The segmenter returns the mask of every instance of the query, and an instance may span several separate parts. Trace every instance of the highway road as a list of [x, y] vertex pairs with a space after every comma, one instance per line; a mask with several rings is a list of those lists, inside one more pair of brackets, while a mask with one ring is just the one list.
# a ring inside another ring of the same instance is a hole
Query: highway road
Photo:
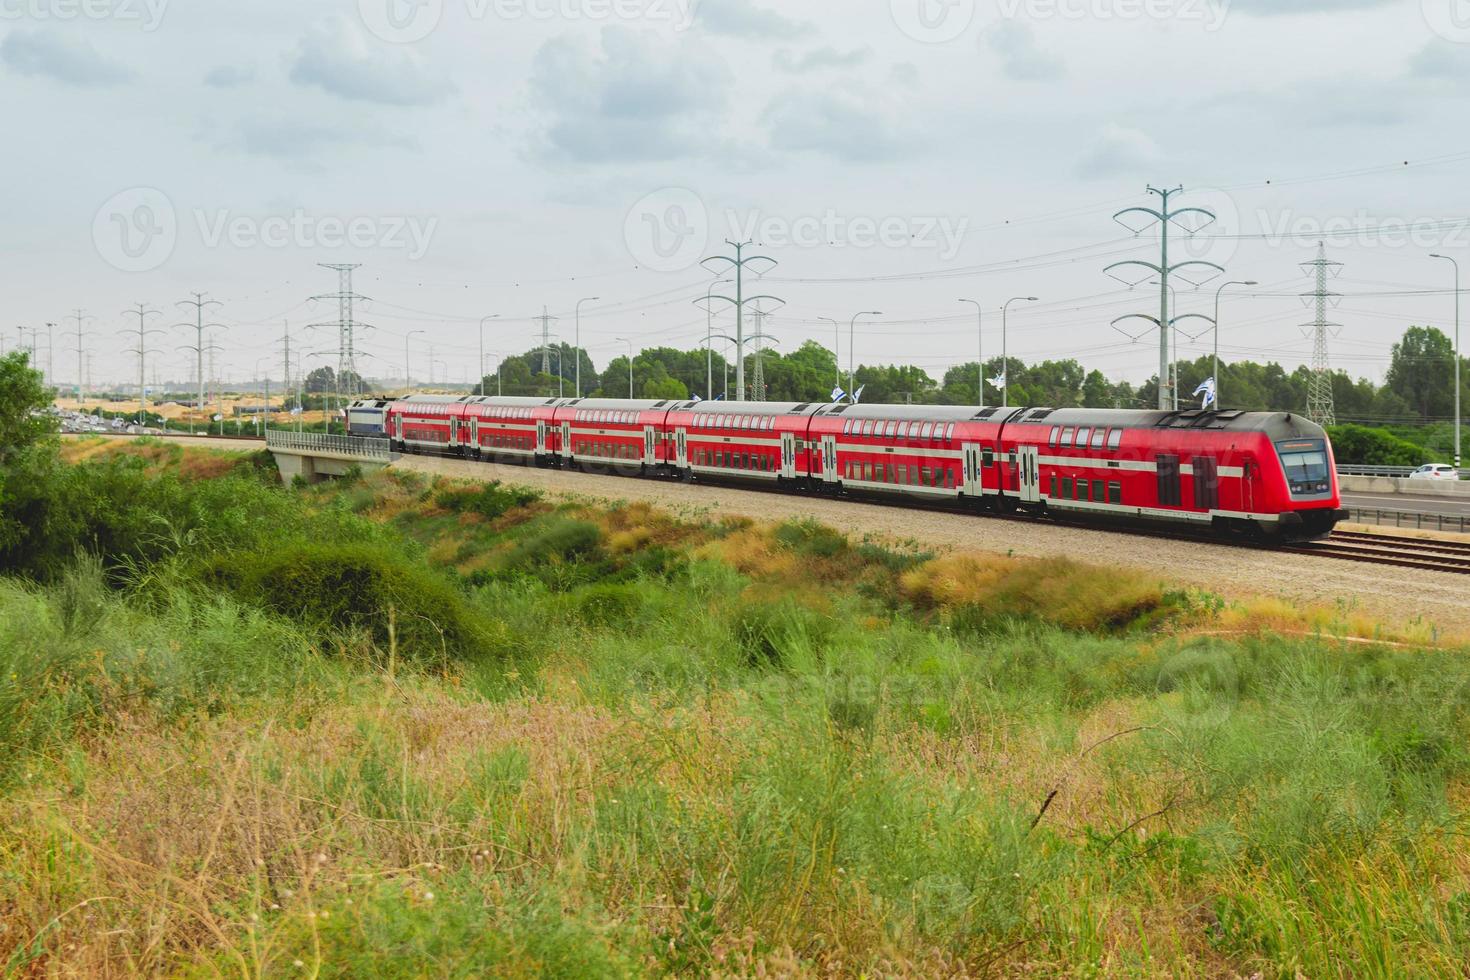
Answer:
[[1440, 514], [1470, 517], [1470, 496], [1450, 497], [1434, 495], [1354, 493], [1342, 493], [1343, 504], [1347, 507], [1411, 513]]

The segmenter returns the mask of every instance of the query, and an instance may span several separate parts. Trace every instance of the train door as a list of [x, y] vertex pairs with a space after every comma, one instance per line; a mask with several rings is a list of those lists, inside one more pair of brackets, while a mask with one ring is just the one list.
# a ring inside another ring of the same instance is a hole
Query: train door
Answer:
[[821, 436], [821, 444], [820, 463], [823, 480], [829, 483], [834, 483], [838, 481], [836, 437], [832, 435]]
[[1246, 454], [1242, 463], [1242, 510], [1248, 513], [1253, 513], [1255, 509], [1254, 502], [1254, 492], [1255, 484], [1258, 474], [1258, 469], [1252, 455]]
[[1040, 503], [1039, 448], [1035, 446], [1017, 446], [1017, 456], [1020, 499], [1023, 503]]
[[480, 446], [479, 425], [479, 421], [478, 417], [471, 417], [469, 421], [470, 429], [470, 442], [477, 450]]
[[457, 445], [459, 441], [459, 437], [460, 421], [458, 417], [451, 417], [449, 429], [449, 446]]
[[688, 468], [688, 462], [687, 429], [681, 427], [676, 430], [676, 465], [681, 469]]
[[656, 452], [657, 443], [655, 430], [653, 426], [648, 425], [644, 427], [644, 461], [645, 465], [652, 466], [657, 463]]
[[780, 476], [787, 479], [794, 478], [796, 474], [796, 438], [793, 432], [782, 432], [781, 437], [781, 465]]
[[549, 436], [547, 422], [543, 419], [538, 419], [536, 425], [536, 450], [539, 454], [549, 452], [548, 441]]
[[962, 467], [963, 483], [962, 490], [965, 496], [980, 497], [983, 490], [983, 469], [981, 465], [982, 451], [978, 444], [964, 443], [962, 447]]
[[570, 459], [573, 452], [573, 446], [570, 421], [562, 421], [560, 429], [560, 454], [566, 459]]

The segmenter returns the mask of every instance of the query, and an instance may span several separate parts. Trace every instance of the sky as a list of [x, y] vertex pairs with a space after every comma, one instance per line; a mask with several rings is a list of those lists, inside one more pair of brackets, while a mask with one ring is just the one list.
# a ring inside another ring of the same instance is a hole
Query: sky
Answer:
[[[0, 123], [4, 126], [0, 344], [37, 343], [59, 384], [77, 379], [77, 309], [95, 385], [138, 378], [139, 303], [148, 380], [194, 376], [193, 293], [204, 293], [217, 374], [228, 379], [282, 378], [283, 334], [307, 369], [337, 362], [338, 275], [321, 264], [354, 263], [359, 371], [377, 377], [473, 379], [482, 323], [487, 365], [537, 344], [543, 307], [554, 339], [584, 346], [599, 367], [633, 346], [699, 347], [707, 332], [734, 334], [732, 304], [702, 297], [728, 291], [701, 261], [749, 239], [745, 295], [767, 295], [769, 344], [788, 351], [811, 339], [839, 349], [840, 362], [913, 364], [939, 377], [948, 366], [1005, 350], [1028, 361], [1072, 356], [1114, 378], [1140, 382], [1158, 371], [1158, 340], [1147, 320], [1116, 318], [1160, 311], [1152, 272], [1124, 261], [1160, 262], [1157, 223], [1134, 209], [1160, 206], [1146, 188], [1183, 188], [1168, 205], [1185, 211], [1172, 222], [1170, 262], [1211, 262], [1177, 270], [1174, 314], [1212, 314], [1222, 284], [1220, 311], [1221, 356], [1306, 363], [1312, 355], [1304, 269], [1322, 240], [1333, 265], [1332, 364], [1379, 381], [1392, 343], [1410, 323], [1454, 328], [1454, 268], [1432, 251], [1470, 262], [1470, 137], [1462, 136], [1470, 74], [1470, 0], [394, 0], [0, 0]], [[1195, 357], [1214, 342], [1207, 321], [1181, 320], [1180, 354]]]

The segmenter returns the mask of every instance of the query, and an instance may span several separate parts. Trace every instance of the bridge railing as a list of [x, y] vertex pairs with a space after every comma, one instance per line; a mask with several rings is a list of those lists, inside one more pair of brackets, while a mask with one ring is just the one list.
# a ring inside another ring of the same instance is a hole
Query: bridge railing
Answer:
[[[1419, 468], [1415, 467], [1387, 466], [1371, 466], [1338, 464], [1337, 469], [1340, 476], [1384, 477], [1395, 478], [1407, 478]], [[1470, 478], [1470, 471], [1461, 470], [1459, 476], [1463, 479]]]
[[276, 429], [266, 429], [266, 445], [268, 449], [307, 453], [327, 453], [358, 458], [365, 460], [387, 462], [392, 458], [389, 439], [379, 438], [315, 433]]
[[1363, 508], [1349, 508], [1349, 520], [1356, 523], [1391, 526], [1396, 527], [1470, 534], [1470, 515], [1461, 515], [1409, 512]]

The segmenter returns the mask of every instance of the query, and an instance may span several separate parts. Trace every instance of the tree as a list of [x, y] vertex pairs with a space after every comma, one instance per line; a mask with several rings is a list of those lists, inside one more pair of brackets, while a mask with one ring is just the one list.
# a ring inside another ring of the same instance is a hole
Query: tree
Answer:
[[43, 384], [41, 372], [30, 368], [28, 352], [14, 351], [0, 359], [0, 468], [38, 446], [54, 440], [57, 427], [55, 419], [42, 413], [53, 401]]
[[1401, 341], [1393, 346], [1390, 366], [1387, 376], [1387, 387], [1395, 392], [1423, 418], [1442, 418], [1452, 414], [1454, 397], [1454, 348], [1451, 339], [1435, 327], [1410, 326]]
[[315, 369], [306, 376], [304, 383], [306, 393], [319, 394], [328, 393], [336, 391], [336, 377], [332, 367], [324, 366]]
[[0, 568], [16, 568], [50, 532], [58, 458], [57, 421], [43, 411], [51, 404], [51, 396], [42, 383], [42, 373], [31, 368], [27, 352], [15, 351], [0, 359]]

